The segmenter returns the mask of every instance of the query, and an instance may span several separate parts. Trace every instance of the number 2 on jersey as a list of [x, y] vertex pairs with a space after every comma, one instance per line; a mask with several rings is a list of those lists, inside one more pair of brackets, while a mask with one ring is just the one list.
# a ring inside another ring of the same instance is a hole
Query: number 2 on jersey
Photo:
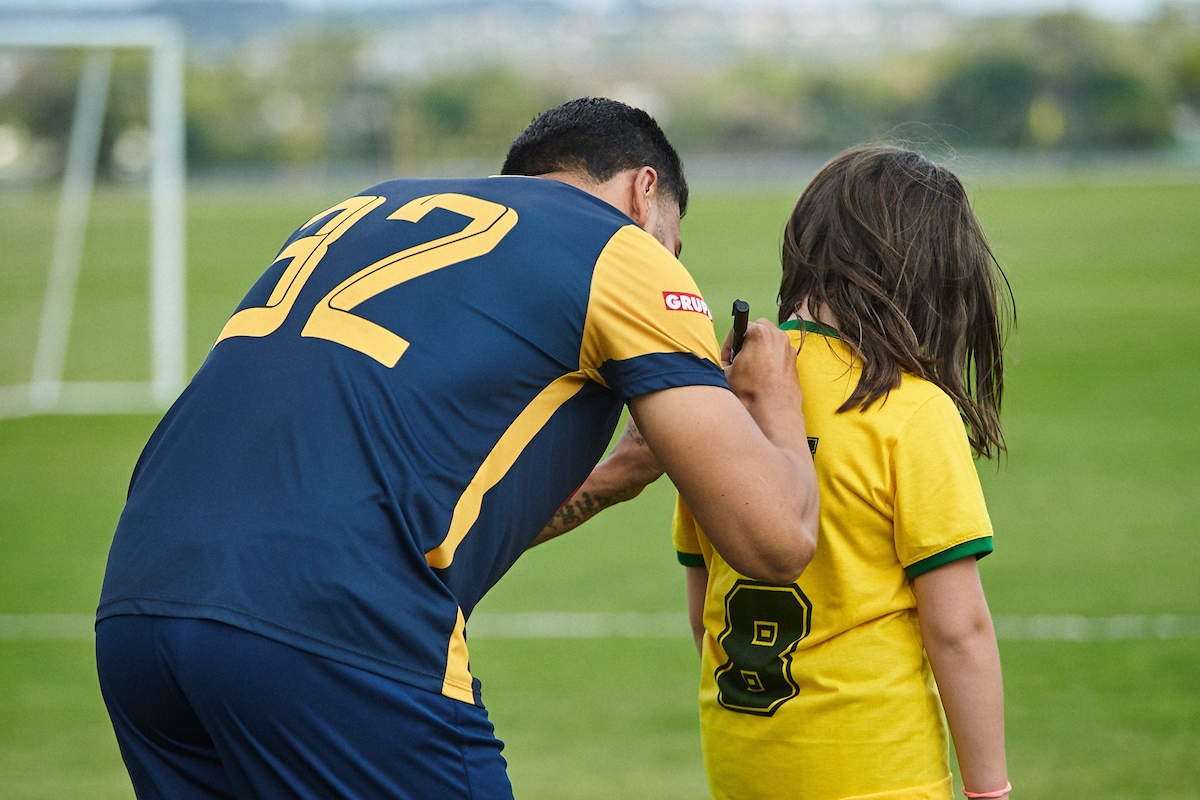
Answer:
[[[344, 280], [314, 305], [300, 335], [329, 340], [366, 354], [389, 368], [396, 364], [410, 343], [391, 331], [352, 312], [361, 303], [404, 282], [492, 251], [517, 223], [517, 211], [502, 205], [467, 195], [446, 193], [413, 199], [388, 216], [389, 220], [418, 222], [434, 209], [448, 210], [468, 218], [468, 224], [458, 232], [410, 247], [374, 262]], [[335, 241], [386, 200], [379, 196], [356, 196], [330, 208], [308, 221], [304, 228], [329, 217], [314, 233], [291, 242], [273, 263], [291, 259], [264, 306], [241, 309], [231, 317], [216, 341], [239, 336], [264, 337], [278, 329], [289, 315], [303, 287]]]

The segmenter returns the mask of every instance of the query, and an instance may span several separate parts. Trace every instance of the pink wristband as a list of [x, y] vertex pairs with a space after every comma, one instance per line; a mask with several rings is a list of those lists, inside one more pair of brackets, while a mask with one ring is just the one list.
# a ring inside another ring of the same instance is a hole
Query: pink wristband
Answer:
[[997, 790], [985, 792], [972, 792], [964, 789], [963, 794], [970, 800], [993, 798], [1000, 798], [1011, 792], [1012, 788], [1011, 782], [1007, 782], [1003, 788]]

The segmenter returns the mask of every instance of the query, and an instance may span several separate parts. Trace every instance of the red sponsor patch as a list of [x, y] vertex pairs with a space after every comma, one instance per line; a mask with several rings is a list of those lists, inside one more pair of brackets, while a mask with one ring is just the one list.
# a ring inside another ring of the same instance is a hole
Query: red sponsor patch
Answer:
[[712, 315], [707, 303], [699, 296], [694, 294], [681, 292], [669, 292], [663, 291], [665, 308], [675, 311], [691, 311], [705, 314], [711, 321]]

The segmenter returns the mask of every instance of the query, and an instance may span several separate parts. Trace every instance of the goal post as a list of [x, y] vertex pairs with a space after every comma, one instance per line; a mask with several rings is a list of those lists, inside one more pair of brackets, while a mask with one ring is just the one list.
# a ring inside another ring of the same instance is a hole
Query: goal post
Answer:
[[[74, 109], [32, 371], [28, 383], [0, 387], [0, 418], [46, 413], [136, 413], [166, 409], [186, 383], [186, 308], [185, 260], [184, 42], [177, 24], [155, 17], [129, 17], [120, 19], [68, 18], [0, 20], [0, 47], [75, 48], [86, 50]], [[66, 355], [82, 260], [84, 239], [97, 165], [115, 48], [139, 48], [149, 50], [148, 124], [152, 152], [149, 167], [149, 380], [144, 382], [64, 381]]]

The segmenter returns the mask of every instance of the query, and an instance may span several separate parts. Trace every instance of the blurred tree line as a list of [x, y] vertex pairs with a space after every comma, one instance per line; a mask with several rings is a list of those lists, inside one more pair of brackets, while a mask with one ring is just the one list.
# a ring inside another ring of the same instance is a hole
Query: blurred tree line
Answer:
[[[637, 85], [677, 146], [686, 152], [825, 152], [877, 137], [932, 139], [960, 149], [993, 148], [1036, 150], [1148, 150], [1200, 139], [1200, 27], [1167, 7], [1148, 23], [1123, 25], [1072, 13], [981, 21], [936, 50], [895, 54], [868, 64], [817, 67], [761, 56], [706, 70], [665, 70], [632, 62], [602, 74], [606, 85]], [[224, 59], [193, 53], [186, 71], [187, 155], [194, 169], [235, 169], [262, 165], [365, 164], [400, 171], [407, 165], [455, 157], [500, 158], [509, 142], [538, 111], [581, 93], [578, 77], [552, 71], [525, 72], [509, 67], [489, 66], [400, 77], [375, 69], [365, 60], [362, 34], [347, 29], [323, 34], [311, 29], [255, 43]], [[19, 59], [0, 50], [0, 172], [51, 173], [60, 162], [73, 106], [81, 54], [46, 50]], [[104, 172], [138, 175], [147, 163], [145, 55], [134, 51], [117, 51], [102, 147]]]
[[1164, 148], [1194, 134], [1200, 106], [1200, 31], [1167, 9], [1151, 24], [1135, 27], [1100, 21], [1079, 13], [1058, 13], [1027, 19], [988, 20], [973, 27], [951, 45], [934, 52], [906, 54], [862, 70], [782, 68], [768, 62], [750, 62], [689, 89], [672, 126], [680, 146], [737, 150], [829, 150], [879, 136], [931, 138], [959, 148], [1092, 150]]

